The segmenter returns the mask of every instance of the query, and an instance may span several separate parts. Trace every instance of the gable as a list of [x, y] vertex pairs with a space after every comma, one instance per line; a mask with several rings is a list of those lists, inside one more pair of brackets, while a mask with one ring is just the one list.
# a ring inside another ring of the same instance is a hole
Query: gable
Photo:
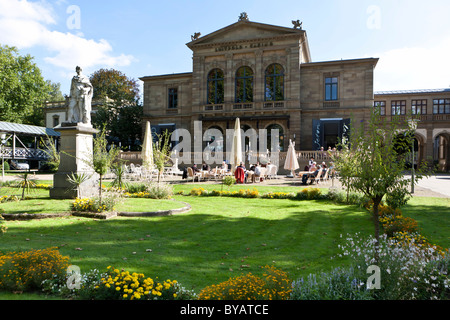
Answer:
[[301, 37], [305, 32], [300, 29], [281, 27], [247, 21], [238, 21], [238, 22], [229, 26], [197, 39], [190, 42], [186, 45], [192, 49], [199, 46], [215, 45], [223, 43], [230, 43], [243, 41], [267, 39], [291, 36], [296, 36]]

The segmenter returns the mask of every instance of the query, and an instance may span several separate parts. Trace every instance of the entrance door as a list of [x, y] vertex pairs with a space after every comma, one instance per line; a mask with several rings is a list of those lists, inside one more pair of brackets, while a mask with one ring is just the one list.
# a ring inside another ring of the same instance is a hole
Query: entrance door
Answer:
[[325, 150], [336, 147], [343, 137], [348, 137], [350, 128], [350, 119], [321, 119], [319, 120], [313, 120], [313, 150], [320, 150], [322, 146]]

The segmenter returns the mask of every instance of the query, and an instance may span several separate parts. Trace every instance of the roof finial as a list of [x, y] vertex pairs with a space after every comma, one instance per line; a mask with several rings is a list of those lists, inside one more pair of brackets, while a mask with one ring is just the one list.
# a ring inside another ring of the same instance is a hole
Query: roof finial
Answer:
[[294, 29], [298, 29], [302, 30], [302, 26], [303, 22], [299, 22], [301, 21], [299, 20], [294, 21], [293, 19], [292, 24], [294, 25]]
[[237, 21], [247, 21], [249, 20], [248, 16], [246, 12], [242, 12], [239, 17], [239, 20]]

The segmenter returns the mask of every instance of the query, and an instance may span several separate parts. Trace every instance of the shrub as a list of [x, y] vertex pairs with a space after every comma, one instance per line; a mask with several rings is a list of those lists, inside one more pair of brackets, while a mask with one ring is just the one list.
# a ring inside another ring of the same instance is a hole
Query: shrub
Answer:
[[227, 186], [228, 186], [228, 188], [232, 185], [236, 183], [236, 179], [232, 176], [226, 176], [222, 179], [222, 183]]
[[[6, 224], [5, 226], [5, 221], [1, 214], [0, 213], [0, 236], [2, 236], [5, 232], [6, 234], [7, 228]], [[1, 213], [1, 210], [0, 212]]]
[[203, 188], [193, 188], [192, 190], [191, 188], [190, 195], [195, 196], [203, 196], [208, 195], [208, 192]]
[[77, 198], [72, 204], [72, 211], [79, 212], [90, 212], [94, 213], [110, 212], [114, 211], [116, 206], [122, 199], [118, 194], [112, 193], [107, 193], [100, 199], [99, 197], [89, 198], [82, 198], [84, 199]]
[[[359, 272], [361, 279], [369, 266], [376, 264], [380, 268], [381, 289], [372, 291], [371, 294], [375, 299], [386, 300], [404, 300], [417, 299], [421, 297], [428, 297], [434, 299], [439, 299], [443, 296], [449, 296], [448, 282], [448, 265], [449, 259], [448, 252], [442, 256], [432, 247], [415, 245], [413, 241], [400, 241], [393, 238], [389, 238], [385, 234], [380, 237], [377, 253], [377, 259], [375, 259], [375, 240], [372, 236], [367, 239], [362, 239], [358, 237], [348, 236], [346, 239], [346, 244], [338, 246], [342, 249], [342, 255], [352, 257], [355, 270]], [[442, 266], [447, 266], [446, 268], [441, 268]], [[431, 275], [433, 279], [427, 277]]]
[[148, 187], [148, 192], [149, 196], [147, 197], [154, 199], [170, 199], [173, 195], [173, 188], [171, 185], [164, 183], [151, 183]]
[[45, 279], [49, 279], [55, 276], [61, 276], [67, 271], [69, 258], [61, 255], [56, 247], [40, 250], [34, 250], [23, 252], [12, 252], [0, 255], [0, 289], [12, 291], [29, 291], [39, 289], [42, 283]]
[[148, 190], [148, 185], [144, 183], [126, 183], [125, 186], [125, 192], [132, 194], [149, 191]]
[[108, 266], [107, 272], [103, 275], [98, 284], [95, 285], [94, 290], [95, 295], [94, 299], [107, 300], [174, 300], [184, 298], [186, 298], [179, 294], [183, 290], [180, 290], [176, 280], [168, 280], [160, 282], [156, 279], [145, 277], [145, 275], [141, 273], [130, 273], [129, 271], [119, 270]]
[[314, 274], [310, 274], [306, 279], [300, 278], [292, 283], [292, 287], [291, 300], [366, 300], [372, 299], [369, 291], [367, 291], [365, 282], [360, 279], [353, 268], [336, 268], [328, 273], [323, 273], [318, 276]]
[[5, 196], [7, 195], [0, 197], [0, 203], [11, 202], [18, 202], [19, 200], [19, 198], [18, 197], [14, 195], [10, 196]]
[[279, 192], [270, 192], [265, 194], [264, 194], [260, 197], [267, 199], [292, 199], [294, 198], [294, 194], [293, 193]]
[[258, 276], [251, 273], [233, 278], [219, 284], [206, 287], [198, 295], [199, 300], [284, 300], [288, 299], [291, 292], [291, 281], [286, 273], [273, 267], [266, 266], [265, 271], [262, 276]]
[[381, 223], [385, 233], [391, 238], [395, 233], [400, 232], [414, 233], [418, 231], [418, 226], [417, 221], [411, 218], [400, 215], [395, 215], [391, 216], [388, 216], [380, 218]]

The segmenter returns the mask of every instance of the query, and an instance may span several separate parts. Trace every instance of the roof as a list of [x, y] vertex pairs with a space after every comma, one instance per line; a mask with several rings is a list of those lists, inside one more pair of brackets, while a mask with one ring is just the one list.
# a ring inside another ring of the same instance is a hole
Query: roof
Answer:
[[301, 67], [308, 67], [323, 66], [330, 65], [356, 63], [366, 63], [368, 62], [375, 65], [379, 62], [379, 58], [357, 58], [355, 59], [344, 59], [338, 60], [322, 61], [314, 62], [302, 63]]
[[406, 90], [386, 91], [380, 91], [373, 93], [376, 95], [392, 95], [411, 94], [416, 94], [435, 93], [450, 93], [450, 88], [445, 88], [441, 89], [424, 89], [410, 90]]
[[[209, 40], [216, 37], [227, 33], [234, 29], [238, 28], [242, 26], [246, 26], [261, 30], [270, 31], [274, 32], [274, 34], [262, 34], [261, 37], [272, 37], [276, 35], [286, 34], [297, 35], [304, 35], [307, 33], [302, 29], [298, 29], [272, 25], [268, 24], [260, 23], [247, 20], [239, 20], [239, 21], [230, 25], [208, 34], [190, 42], [186, 44], [189, 48], [191, 48], [196, 45], [204, 43]], [[241, 41], [246, 39], [233, 39], [236, 41]], [[257, 40], [253, 38], [251, 38], [246, 40]]]
[[150, 80], [162, 80], [167, 79], [180, 78], [192, 76], [192, 72], [186, 72], [184, 73], [179, 73], [167, 74], [150, 76], [140, 77], [139, 79], [143, 81]]
[[54, 129], [36, 126], [20, 124], [15, 123], [3, 122], [0, 121], [0, 132], [11, 133], [36, 136], [43, 136], [47, 135], [53, 137], [59, 137], [60, 133], [56, 132]]

